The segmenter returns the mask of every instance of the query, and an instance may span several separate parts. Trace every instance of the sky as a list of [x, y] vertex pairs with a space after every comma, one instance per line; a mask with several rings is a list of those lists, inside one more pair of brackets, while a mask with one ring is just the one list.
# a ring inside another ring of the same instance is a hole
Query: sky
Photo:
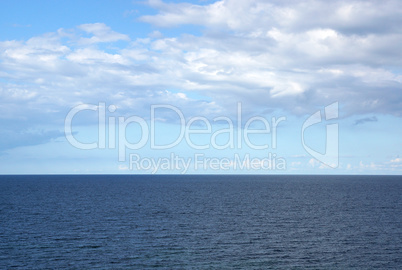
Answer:
[[152, 173], [265, 174], [402, 174], [402, 2], [398, 0], [370, 1], [269, 0], [175, 1], [130, 1], [126, 0], [106, 1], [2, 0], [0, 8], [0, 174], [148, 174]]

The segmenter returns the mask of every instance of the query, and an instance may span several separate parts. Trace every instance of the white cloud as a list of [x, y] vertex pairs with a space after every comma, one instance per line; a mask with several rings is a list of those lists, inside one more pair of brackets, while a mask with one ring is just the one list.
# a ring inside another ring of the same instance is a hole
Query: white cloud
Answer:
[[72, 61], [73, 62], [83, 64], [97, 64], [101, 62], [111, 64], [129, 64], [129, 61], [128, 61], [121, 56], [123, 55], [117, 54], [110, 54], [103, 51], [91, 48], [86, 48], [82, 49], [79, 49], [71, 53], [66, 56], [67, 59]]
[[88, 33], [93, 35], [92, 37], [88, 38], [82, 38], [78, 41], [83, 44], [89, 44], [103, 42], [113, 42], [121, 40], [129, 41], [130, 39], [127, 35], [119, 33], [112, 31], [110, 27], [109, 27], [103, 23], [94, 23], [90, 24], [83, 24], [77, 27], [80, 29]]
[[402, 169], [402, 158], [398, 158], [400, 157], [393, 159], [390, 161], [390, 167], [393, 169]]
[[[389, 168], [390, 167], [386, 164], [382, 162], [375, 162], [363, 163], [363, 161], [360, 161], [359, 164], [359, 169], [362, 171], [375, 171], [388, 170]], [[392, 170], [392, 166], [390, 166], [391, 168]]]
[[[226, 0], [204, 5], [184, 3], [176, 4], [153, 0], [147, 2], [159, 11], [157, 15], [142, 16], [142, 20], [164, 28], [186, 24], [200, 25], [204, 28], [200, 36], [185, 34], [174, 37], [163, 37], [161, 28], [149, 34], [149, 38], [130, 41], [128, 35], [116, 32], [103, 23], [83, 24], [74, 29], [62, 29], [23, 41], [0, 41], [0, 94], [3, 100], [8, 102], [8, 107], [0, 106], [0, 118], [36, 119], [31, 124], [45, 122], [44, 117], [58, 123], [62, 121], [67, 109], [76, 104], [105, 102], [116, 105], [122, 111], [134, 110], [148, 113], [147, 106], [157, 103], [169, 103], [180, 107], [191, 115], [230, 114], [238, 101], [242, 101], [244, 112], [263, 113], [278, 110], [292, 114], [305, 114], [338, 100], [344, 116], [359, 115], [368, 113], [402, 115], [402, 81], [400, 71], [402, 63], [402, 52], [399, 47], [402, 42], [401, 18], [402, 8], [398, 1], [258, 1]], [[125, 45], [106, 49], [99, 43], [127, 41]], [[193, 93], [206, 98], [191, 98]]]
[[[377, 12], [371, 12], [379, 5], [376, 1], [366, 2], [356, 1], [352, 2], [334, 1], [330, 3], [319, 1], [281, 1], [268, 3], [264, 1], [217, 1], [205, 6], [190, 4], [167, 4], [160, 1], [150, 1], [150, 5], [160, 10], [158, 15], [142, 17], [142, 20], [161, 26], [173, 26], [183, 24], [204, 25], [206, 34], [200, 37], [184, 36], [172, 39], [160, 39], [154, 42], [154, 48], [177, 59], [185, 58], [179, 62], [184, 69], [181, 74], [198, 90], [214, 96], [221, 103], [227, 103], [228, 98], [241, 100], [245, 103], [261, 106], [285, 108], [296, 113], [303, 113], [307, 111], [300, 107], [300, 103], [304, 103], [304, 107], [319, 106], [336, 100], [342, 103], [346, 115], [357, 113], [363, 114], [372, 111], [401, 115], [401, 111], [398, 107], [402, 101], [400, 93], [402, 89], [400, 75], [386, 69], [390, 66], [401, 66], [402, 55], [398, 45], [402, 40], [402, 34], [398, 26], [402, 9], [396, 1], [383, 1]], [[366, 106], [355, 106], [356, 97], [363, 101]], [[216, 85], [220, 89], [219, 94], [212, 90]], [[226, 28], [234, 32], [226, 32]]]
[[391, 159], [391, 163], [402, 163], [402, 158], [396, 158], [392, 160]]
[[208, 5], [199, 5], [186, 3], [168, 4], [158, 0], [148, 0], [149, 5], [160, 11], [157, 15], [143, 16], [141, 20], [163, 27], [170, 27], [185, 24], [192, 24], [213, 27], [226, 28], [237, 31], [245, 31], [255, 33], [259, 30], [275, 27], [279, 27], [291, 32], [305, 31], [306, 29], [325, 28], [331, 28], [346, 34], [364, 34], [372, 32], [379, 33], [400, 31], [402, 8], [398, 0], [378, 1], [323, 1], [310, 0], [298, 1], [274, 1], [252, 0], [248, 1], [238, 0], [227, 0], [217, 1]]
[[313, 167], [313, 168], [319, 165], [320, 164], [316, 159], [312, 158], [308, 161], [309, 166]]

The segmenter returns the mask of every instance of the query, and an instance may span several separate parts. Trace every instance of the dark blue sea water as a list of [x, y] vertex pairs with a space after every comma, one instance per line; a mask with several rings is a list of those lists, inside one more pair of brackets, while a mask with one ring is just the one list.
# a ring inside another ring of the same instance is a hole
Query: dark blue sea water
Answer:
[[402, 269], [402, 176], [86, 176], [80, 176], [0, 176], [0, 269], [7, 269], [149, 269], [153, 268], [168, 269]]

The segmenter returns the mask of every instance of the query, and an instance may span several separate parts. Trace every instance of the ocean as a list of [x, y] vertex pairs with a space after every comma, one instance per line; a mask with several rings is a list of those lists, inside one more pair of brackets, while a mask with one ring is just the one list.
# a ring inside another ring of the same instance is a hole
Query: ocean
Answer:
[[0, 176], [0, 269], [402, 269], [402, 176], [299, 176], [203, 175], [133, 175], [54, 175], [36, 176]]

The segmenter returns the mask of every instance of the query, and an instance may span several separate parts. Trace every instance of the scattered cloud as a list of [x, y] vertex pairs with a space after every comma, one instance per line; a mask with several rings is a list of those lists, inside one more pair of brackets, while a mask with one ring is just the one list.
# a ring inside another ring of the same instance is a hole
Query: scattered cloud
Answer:
[[119, 33], [112, 31], [110, 27], [109, 27], [103, 23], [94, 23], [90, 24], [83, 24], [77, 27], [79, 29], [87, 33], [93, 35], [89, 38], [86, 38], [82, 37], [79, 41], [79, 43], [86, 44], [98, 43], [103, 42], [113, 42], [121, 40], [129, 41], [130, 39], [127, 35]]
[[365, 163], [362, 161], [359, 162], [359, 167], [360, 171], [378, 171], [387, 170], [388, 168], [387, 164], [386, 164], [382, 162], [367, 162]]
[[354, 124], [355, 125], [363, 124], [369, 122], [376, 122], [378, 121], [377, 117], [373, 116], [372, 117], [368, 117], [359, 119], [356, 120]]
[[[402, 75], [396, 71], [402, 64], [402, 52], [399, 47], [402, 42], [402, 6], [398, 0], [374, 1], [265, 1], [261, 0], [245, 1], [233, 0], [219, 1], [209, 4], [169, 3], [158, 0], [148, 0], [148, 4], [157, 10], [157, 15], [142, 16], [140, 20], [161, 28], [150, 33], [148, 38], [132, 39], [126, 34], [116, 32], [104, 23], [82, 24], [73, 29], [56, 29], [52, 32], [21, 41], [7, 40], [0, 41], [0, 95], [3, 103], [0, 107], [0, 121], [19, 120], [28, 130], [46, 123], [62, 124], [65, 116], [72, 106], [82, 103], [96, 104], [103, 102], [116, 105], [118, 112], [148, 116], [150, 104], [171, 104], [181, 108], [188, 115], [215, 116], [219, 114], [229, 116], [235, 113], [237, 102], [241, 100], [244, 113], [265, 114], [277, 111], [298, 116], [308, 114], [337, 100], [345, 117], [367, 114], [402, 116]], [[197, 36], [188, 33], [173, 37], [163, 36], [163, 28], [197, 24], [202, 27], [202, 34]], [[38, 133], [32, 142], [40, 142], [57, 136], [57, 134]], [[377, 121], [374, 116], [356, 120], [355, 125]], [[123, 45], [107, 47], [109, 43], [113, 44], [123, 41]], [[198, 95], [204, 98], [190, 98]], [[310, 166], [318, 166], [312, 161]]]
[[402, 163], [402, 158], [396, 158], [392, 160], [391, 159], [391, 163]]
[[320, 161], [319, 163], [316, 159], [312, 158], [308, 161], [309, 166], [313, 167], [313, 168], [318, 166], [320, 165]]
[[[373, 111], [401, 116], [401, 76], [392, 72], [388, 67], [400, 65], [401, 53], [397, 45], [402, 39], [402, 34], [400, 28], [402, 9], [397, 1], [386, 1], [379, 7], [377, 1], [334, 1], [330, 3], [319, 1], [243, 1], [230, 0], [214, 2], [208, 5], [200, 5], [185, 3], [176, 4], [159, 1], [148, 1], [150, 5], [159, 10], [159, 14], [141, 17], [142, 20], [160, 27], [172, 27], [187, 24], [202, 25], [206, 34], [200, 37], [184, 36], [174, 39], [157, 40], [158, 48], [166, 53], [174, 52], [177, 57], [184, 57], [187, 74], [198, 88], [218, 98], [207, 86], [219, 83], [220, 102], [224, 103], [228, 96], [246, 101], [254, 105], [285, 108], [293, 113], [305, 113], [307, 108], [335, 101], [340, 101], [347, 115], [368, 113]], [[241, 85], [243, 89], [236, 91]], [[184, 50], [188, 53], [180, 54]], [[361, 103], [355, 104], [358, 99]]]
[[400, 157], [393, 159], [390, 161], [390, 167], [393, 169], [402, 169], [402, 158], [398, 158]]
[[247, 31], [254, 30], [253, 33], [272, 27], [281, 28], [290, 32], [301, 32], [309, 29], [320, 28], [331, 28], [343, 34], [352, 35], [356, 34], [385, 33], [400, 31], [399, 26], [402, 22], [401, 15], [402, 8], [398, 0], [384, 1], [379, 6], [378, 1], [345, 1], [341, 0], [328, 2], [311, 0], [297, 1], [290, 0], [284, 1], [269, 1], [255, 0], [251, 1], [229, 0], [217, 1], [208, 5], [201, 5], [186, 3], [165, 3], [160, 0], [149, 0], [148, 4], [160, 12], [155, 15], [149, 15], [140, 17], [144, 21], [162, 27], [170, 27], [185, 24], [193, 24], [208, 27], [216, 27], [238, 31]]

